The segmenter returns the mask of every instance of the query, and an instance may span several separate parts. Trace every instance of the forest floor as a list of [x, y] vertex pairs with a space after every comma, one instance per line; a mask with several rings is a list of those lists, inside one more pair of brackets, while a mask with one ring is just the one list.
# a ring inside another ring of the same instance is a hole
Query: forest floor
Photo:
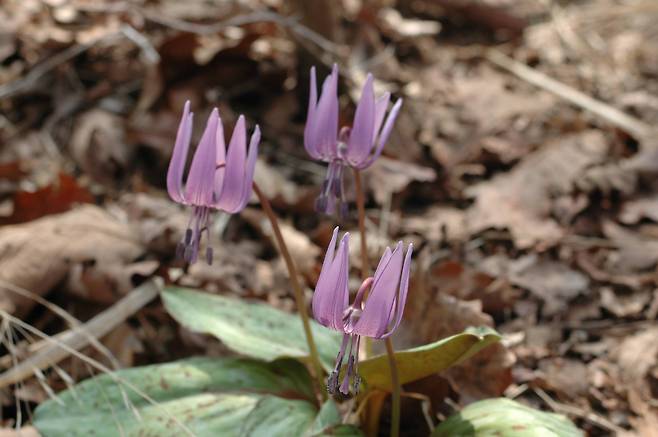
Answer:
[[[405, 317], [393, 343], [401, 349], [452, 335], [471, 325], [490, 325], [504, 335], [503, 341], [463, 364], [405, 389], [426, 395], [437, 418], [477, 399], [506, 395], [541, 409], [565, 414], [590, 435], [658, 436], [658, 132], [658, 3], [652, 0], [531, 1], [371, 0], [318, 1], [315, 10], [302, 1], [252, 0], [230, 3], [155, 1], [7, 0], [0, 9], [0, 309], [53, 336], [67, 327], [49, 301], [83, 322], [107, 309], [153, 276], [216, 293], [265, 301], [285, 310], [295, 310], [284, 265], [277, 255], [262, 213], [254, 204], [236, 216], [218, 215], [212, 229], [215, 264], [196, 263], [187, 269], [173, 256], [189, 216], [166, 196], [165, 176], [183, 103], [191, 99], [201, 121], [217, 105], [227, 127], [242, 113], [264, 133], [255, 177], [283, 220], [283, 230], [311, 295], [335, 220], [314, 213], [313, 206], [326, 168], [308, 157], [303, 146], [310, 65], [317, 65], [322, 78], [334, 62], [340, 66], [341, 117], [347, 122], [368, 71], [376, 77], [376, 89], [404, 98], [403, 108], [381, 159], [365, 172], [367, 227], [372, 259], [397, 239], [415, 243], [413, 275]], [[118, 317], [102, 341], [122, 368], [196, 355], [226, 353], [216, 340], [187, 331], [176, 324], [156, 299]], [[31, 410], [58, 391], [89, 376], [89, 369], [76, 358], [64, 357], [57, 371], [31, 372], [9, 379], [6, 370], [31, 356], [39, 343], [3, 317], [2, 426], [29, 425]], [[420, 401], [405, 398], [403, 424], [423, 423]], [[356, 229], [356, 211], [353, 205], [341, 228]], [[99, 353], [87, 347], [82, 351], [103, 361]], [[348, 196], [353, 200], [354, 184], [348, 177]]]

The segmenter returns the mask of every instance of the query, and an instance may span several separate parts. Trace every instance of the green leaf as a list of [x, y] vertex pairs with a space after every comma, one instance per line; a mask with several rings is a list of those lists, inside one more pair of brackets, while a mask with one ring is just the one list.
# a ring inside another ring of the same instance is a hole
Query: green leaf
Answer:
[[362, 436], [361, 430], [355, 426], [349, 425], [342, 425], [340, 424], [342, 420], [336, 404], [333, 400], [327, 400], [318, 413], [310, 429], [309, 435], [314, 437], [323, 436], [334, 436], [355, 437]]
[[[285, 405], [291, 423], [306, 424], [307, 429], [317, 416], [316, 408], [308, 400], [314, 399], [309, 376], [304, 366], [296, 360], [285, 360], [269, 363], [237, 358], [194, 358], [176, 362], [123, 370], [89, 379], [39, 406], [35, 413], [34, 424], [44, 437], [85, 436], [177, 436], [191, 435], [202, 436], [238, 436], [245, 420], [267, 399], [277, 399], [278, 405]], [[287, 432], [268, 434], [274, 436], [288, 436]], [[141, 394], [146, 394], [155, 404], [145, 399]], [[276, 398], [276, 394], [296, 400]]]
[[[467, 359], [487, 346], [500, 340], [501, 336], [493, 329], [486, 327], [468, 328], [465, 332], [425, 345], [411, 349], [394, 352], [400, 380], [402, 384], [414, 381], [444, 370]], [[366, 381], [369, 389], [376, 388], [391, 391], [390, 373], [388, 363], [388, 356], [381, 355], [359, 362], [359, 373]]]
[[451, 436], [474, 437], [502, 436], [513, 437], [577, 437], [584, 436], [583, 432], [578, 430], [565, 416], [536, 410], [509, 399], [503, 398], [495, 398], [481, 401], [471, 404], [439, 425], [432, 433], [432, 437], [446, 437]]
[[341, 418], [334, 400], [327, 400], [318, 413], [310, 403], [304, 401], [288, 400], [271, 396], [263, 397], [245, 420], [240, 435], [252, 437], [289, 436], [311, 436], [315, 437], [336, 435], [348, 437], [358, 437], [363, 435], [357, 427], [340, 424]]
[[304, 435], [305, 430], [309, 428], [312, 423], [316, 413], [315, 407], [311, 404], [305, 401], [288, 400], [271, 396], [265, 396], [257, 404], [246, 418], [243, 425], [241, 434], [254, 437], [268, 437], [272, 435]]
[[[219, 339], [234, 351], [247, 356], [270, 361], [284, 357], [308, 358], [309, 354], [301, 321], [297, 315], [284, 312], [262, 303], [244, 301], [182, 288], [168, 287], [163, 291], [162, 296], [167, 311], [181, 324], [191, 330], [212, 335]], [[339, 333], [323, 327], [311, 320], [312, 330], [323, 367], [328, 371], [332, 370], [340, 345], [341, 337]]]

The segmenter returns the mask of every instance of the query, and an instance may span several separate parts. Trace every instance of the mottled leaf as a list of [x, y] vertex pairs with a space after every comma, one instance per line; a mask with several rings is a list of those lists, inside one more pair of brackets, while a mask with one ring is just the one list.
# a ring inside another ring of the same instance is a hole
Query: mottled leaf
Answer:
[[533, 409], [512, 400], [504, 398], [497, 398], [480, 401], [467, 406], [459, 413], [452, 416], [435, 428], [432, 437], [446, 437], [450, 436], [473, 437], [500, 436], [515, 437], [575, 437], [584, 435], [564, 416]]
[[[263, 303], [245, 301], [183, 288], [169, 287], [163, 291], [162, 296], [166, 309], [178, 322], [192, 331], [210, 334], [218, 338], [235, 352], [258, 359], [273, 360], [284, 357], [307, 358], [309, 354], [301, 321], [298, 315], [286, 313]], [[340, 346], [340, 334], [311, 321], [314, 338], [319, 351], [322, 363], [326, 370], [333, 368], [335, 358]]]

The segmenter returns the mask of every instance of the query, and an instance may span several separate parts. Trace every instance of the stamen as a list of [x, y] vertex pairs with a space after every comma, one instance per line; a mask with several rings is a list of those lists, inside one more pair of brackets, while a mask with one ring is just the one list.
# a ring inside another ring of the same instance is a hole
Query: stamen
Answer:
[[338, 381], [339, 375], [338, 371], [333, 370], [335, 371], [332, 371], [328, 378], [327, 383], [327, 390], [329, 394], [334, 395], [338, 389]]
[[330, 394], [334, 394], [338, 389], [338, 382], [340, 371], [345, 354], [346, 349], [349, 341], [351, 337], [349, 334], [344, 334], [342, 339], [341, 346], [337, 355], [335, 368], [334, 369], [329, 376], [327, 382], [327, 390]]
[[[349, 393], [350, 378], [352, 374], [353, 370], [354, 362], [354, 357], [350, 355], [348, 362], [347, 370], [342, 383], [341, 384], [339, 390], [343, 395], [348, 395]], [[352, 353], [350, 349], [350, 354]]]
[[322, 185], [321, 193], [316, 200], [315, 207], [316, 211], [324, 214], [331, 215], [337, 211], [341, 218], [346, 217], [348, 209], [344, 199], [343, 176], [344, 164], [342, 160], [338, 159], [331, 162], [328, 168], [327, 175]]
[[[193, 264], [198, 258], [202, 233], [205, 231], [207, 240], [210, 241], [209, 225], [210, 209], [207, 207], [195, 207], [192, 214], [191, 218], [182, 241], [178, 243], [176, 250], [177, 257], [182, 259], [189, 264]], [[212, 265], [213, 253], [212, 248], [208, 247], [205, 254], [207, 263]]]

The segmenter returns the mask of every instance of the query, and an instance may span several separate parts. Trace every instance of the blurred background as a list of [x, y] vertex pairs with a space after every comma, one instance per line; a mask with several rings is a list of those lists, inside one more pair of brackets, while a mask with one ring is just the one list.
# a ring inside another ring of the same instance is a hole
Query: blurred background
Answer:
[[[101, 313], [151, 277], [221, 294], [261, 300], [291, 312], [294, 307], [285, 269], [273, 245], [264, 216], [255, 203], [238, 216], [217, 215], [212, 230], [215, 264], [185, 267], [173, 257], [189, 216], [165, 195], [165, 176], [183, 104], [189, 98], [195, 113], [195, 142], [212, 107], [218, 107], [228, 135], [240, 113], [247, 117], [249, 129], [259, 123], [264, 136], [255, 177], [284, 220], [283, 228], [310, 297], [336, 219], [315, 214], [312, 207], [326, 168], [306, 155], [303, 144], [310, 67], [315, 65], [322, 79], [335, 62], [340, 66], [341, 124], [349, 124], [367, 72], [375, 74], [377, 91], [404, 98], [403, 108], [382, 158], [364, 173], [367, 194], [367, 226], [372, 260], [397, 238], [415, 242], [413, 281], [404, 321], [394, 344], [401, 349], [452, 335], [471, 325], [491, 325], [505, 335], [503, 343], [487, 349], [461, 366], [404, 388], [423, 396], [403, 400], [403, 427], [412, 435], [425, 435], [425, 411], [437, 420], [473, 400], [505, 395], [535, 407], [566, 414], [590, 435], [657, 435], [658, 425], [658, 190], [658, 134], [658, 3], [654, 0], [312, 0], [177, 1], [3, 0], [0, 4], [0, 304], [2, 311], [2, 427], [29, 425], [31, 410], [54, 394], [91, 374], [78, 358], [65, 357], [59, 369], [11, 374], [10, 369], [39, 349], [39, 340], [14, 326], [9, 314], [53, 336], [67, 327], [48, 301], [82, 322]], [[225, 355], [218, 341], [183, 329], [170, 318], [155, 298], [115, 317], [101, 339], [113, 360], [87, 347], [81, 351], [111, 366], [129, 367], [195, 355]], [[345, 229], [357, 228], [354, 206], [340, 225]], [[353, 181], [348, 177], [348, 198], [353, 199]]]

